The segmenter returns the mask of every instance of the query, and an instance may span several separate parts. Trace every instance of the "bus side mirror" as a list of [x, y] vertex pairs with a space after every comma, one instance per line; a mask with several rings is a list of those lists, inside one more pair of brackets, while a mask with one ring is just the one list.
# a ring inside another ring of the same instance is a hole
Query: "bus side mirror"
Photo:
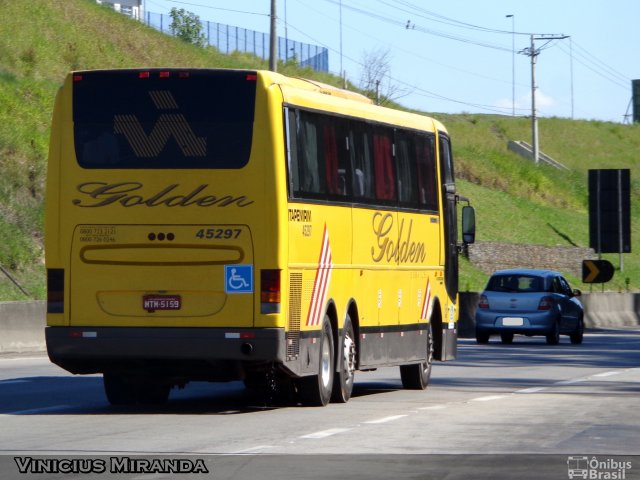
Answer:
[[471, 244], [475, 242], [476, 225], [475, 216], [475, 209], [471, 206], [463, 206], [462, 211], [462, 235], [464, 244]]

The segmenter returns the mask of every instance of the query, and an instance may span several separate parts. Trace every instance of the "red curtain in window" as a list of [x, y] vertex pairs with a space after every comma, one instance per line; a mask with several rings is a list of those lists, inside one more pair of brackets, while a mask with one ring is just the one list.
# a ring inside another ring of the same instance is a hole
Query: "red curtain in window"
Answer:
[[387, 136], [374, 134], [374, 166], [375, 176], [376, 198], [380, 200], [392, 200], [396, 198], [396, 185], [392, 159], [392, 146], [391, 139]]
[[325, 125], [323, 129], [323, 140], [325, 163], [326, 182], [328, 191], [331, 194], [336, 194], [340, 193], [338, 171], [338, 164], [336, 138], [334, 126], [329, 125]]

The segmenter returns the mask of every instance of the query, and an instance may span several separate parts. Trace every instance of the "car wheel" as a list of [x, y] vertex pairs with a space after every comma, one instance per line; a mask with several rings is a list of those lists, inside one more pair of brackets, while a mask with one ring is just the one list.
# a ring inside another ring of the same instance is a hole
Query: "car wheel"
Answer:
[[489, 342], [490, 334], [477, 331], [476, 332], [476, 340], [478, 344], [486, 344]]
[[553, 326], [551, 332], [546, 335], [546, 343], [549, 345], [555, 345], [559, 344], [560, 338], [560, 333], [559, 322], [555, 321]]
[[503, 333], [502, 335], [501, 333], [501, 340], [503, 344], [513, 344], [514, 334], [507, 333]]
[[582, 318], [581, 318], [578, 323], [578, 327], [577, 327], [576, 331], [570, 334], [570, 340], [572, 344], [582, 344], [583, 342], [584, 330], [584, 322]]

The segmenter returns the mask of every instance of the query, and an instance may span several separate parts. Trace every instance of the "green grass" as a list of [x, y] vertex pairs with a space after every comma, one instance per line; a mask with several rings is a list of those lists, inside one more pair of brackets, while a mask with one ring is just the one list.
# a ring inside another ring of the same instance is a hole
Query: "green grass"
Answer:
[[[0, 263], [35, 298], [43, 298], [45, 292], [43, 259], [43, 204], [50, 119], [56, 90], [70, 69], [173, 66], [249, 68], [267, 68], [266, 62], [250, 55], [237, 53], [227, 56], [210, 47], [198, 48], [160, 33], [90, 0], [40, 0], [36, 2], [1, 1], [3, 18], [0, 25]], [[640, 177], [633, 175], [640, 162], [640, 127], [595, 121], [575, 121], [557, 118], [539, 119], [540, 149], [570, 168], [569, 173], [542, 166], [537, 167], [507, 150], [507, 140], [530, 140], [531, 125], [529, 119], [492, 115], [432, 114], [447, 126], [453, 140], [459, 191], [470, 198], [477, 210], [478, 240], [532, 244], [588, 246], [587, 171], [594, 168], [632, 168], [632, 205], [637, 205], [640, 198]], [[640, 289], [640, 256], [634, 253], [624, 256], [625, 272], [617, 272], [607, 289], [624, 290], [627, 276], [633, 289]], [[462, 290], [477, 290], [483, 287], [487, 276], [462, 259], [460, 284]], [[290, 63], [279, 66], [279, 71], [287, 75], [311, 78], [334, 85], [341, 85], [341, 78], [299, 69]], [[23, 300], [25, 296], [0, 273], [0, 300]], [[635, 239], [640, 232], [640, 210], [632, 210], [632, 233]], [[618, 255], [605, 255], [616, 267]]]

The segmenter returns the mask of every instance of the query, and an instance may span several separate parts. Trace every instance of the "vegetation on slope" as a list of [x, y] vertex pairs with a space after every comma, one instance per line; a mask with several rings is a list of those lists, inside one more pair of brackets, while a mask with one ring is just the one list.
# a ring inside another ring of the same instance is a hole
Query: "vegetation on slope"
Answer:
[[[247, 68], [266, 68], [266, 62], [249, 55], [236, 53], [227, 56], [210, 47], [199, 48], [158, 32], [89, 0], [41, 0], [32, 3], [0, 0], [3, 16], [0, 31], [0, 264], [35, 298], [43, 298], [45, 294], [42, 244], [43, 206], [50, 117], [56, 90], [69, 70], [100, 68], [177, 66]], [[528, 119], [486, 115], [434, 115], [446, 124], [454, 140], [457, 173], [461, 193], [472, 198], [478, 214], [478, 240], [557, 245], [588, 245], [588, 225], [586, 179], [589, 168], [634, 168], [640, 160], [636, 155], [640, 142], [640, 127], [601, 122], [574, 121], [553, 118], [540, 120], [541, 150], [571, 168], [570, 173], [534, 166], [506, 150], [507, 139], [529, 139], [530, 124]], [[633, 288], [640, 288], [640, 256], [625, 255], [625, 272], [617, 273], [615, 280], [608, 288], [621, 289], [629, 276]], [[278, 68], [285, 74], [308, 77], [339, 86], [339, 78], [286, 64]], [[477, 271], [467, 262], [463, 262], [462, 288], [480, 289], [487, 276]], [[23, 294], [0, 273], [0, 300], [24, 300]], [[632, 175], [633, 205], [638, 202], [640, 179]], [[634, 210], [632, 231], [636, 236], [639, 232], [640, 212]], [[617, 264], [617, 255], [606, 256]]]

